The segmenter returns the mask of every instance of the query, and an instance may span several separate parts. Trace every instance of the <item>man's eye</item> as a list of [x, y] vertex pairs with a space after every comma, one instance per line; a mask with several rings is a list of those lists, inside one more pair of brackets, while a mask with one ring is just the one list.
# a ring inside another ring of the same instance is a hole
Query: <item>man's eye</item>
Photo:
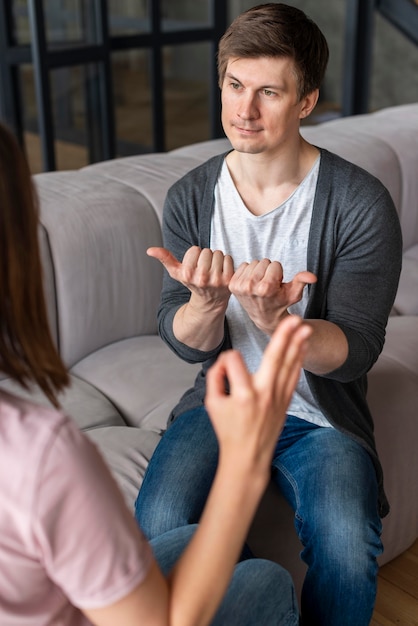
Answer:
[[232, 82], [231, 85], [232, 89], [238, 89], [240, 87], [239, 83]]
[[266, 96], [271, 96], [275, 95], [275, 92], [272, 91], [268, 89], [266, 89], [265, 88], [264, 93]]

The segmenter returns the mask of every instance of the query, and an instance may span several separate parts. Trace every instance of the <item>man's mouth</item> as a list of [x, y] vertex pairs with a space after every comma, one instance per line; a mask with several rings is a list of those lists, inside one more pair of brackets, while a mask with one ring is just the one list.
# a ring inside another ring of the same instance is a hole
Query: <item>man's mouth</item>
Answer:
[[235, 123], [232, 124], [238, 132], [245, 134], [249, 134], [249, 135], [257, 133], [261, 131], [262, 130], [261, 128], [245, 127], [244, 127], [239, 124], [233, 124]]

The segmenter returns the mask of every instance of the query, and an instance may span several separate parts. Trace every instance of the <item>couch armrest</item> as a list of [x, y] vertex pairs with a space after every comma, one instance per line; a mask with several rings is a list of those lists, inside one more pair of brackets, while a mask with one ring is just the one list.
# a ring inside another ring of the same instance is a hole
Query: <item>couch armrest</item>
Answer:
[[396, 316], [389, 319], [385, 346], [381, 355], [369, 374], [368, 401], [374, 418], [376, 442], [384, 473], [385, 488], [391, 507], [391, 513], [384, 519], [383, 530], [383, 540], [385, 551], [381, 560], [382, 564], [394, 558], [410, 546], [418, 536], [418, 414], [417, 410], [418, 398], [418, 316]]

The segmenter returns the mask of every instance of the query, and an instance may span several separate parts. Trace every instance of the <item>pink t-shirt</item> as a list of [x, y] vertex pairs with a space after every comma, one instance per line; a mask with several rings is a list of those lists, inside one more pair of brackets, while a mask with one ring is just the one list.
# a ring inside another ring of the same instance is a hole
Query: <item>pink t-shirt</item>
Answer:
[[153, 558], [151, 550], [127, 508], [115, 482], [93, 443], [84, 436], [69, 418], [54, 410], [36, 406], [0, 391], [0, 626], [19, 625], [37, 625], [83, 626], [89, 623], [79, 610], [105, 607], [121, 599], [145, 579]]

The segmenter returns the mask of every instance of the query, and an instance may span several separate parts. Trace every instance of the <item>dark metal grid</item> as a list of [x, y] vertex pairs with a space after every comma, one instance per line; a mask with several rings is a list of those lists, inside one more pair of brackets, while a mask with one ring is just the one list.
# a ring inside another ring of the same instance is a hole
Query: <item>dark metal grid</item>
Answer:
[[[151, 51], [152, 108], [153, 120], [153, 151], [165, 150], [165, 124], [162, 50], [164, 46], [208, 41], [212, 44], [211, 97], [210, 109], [212, 138], [221, 136], [219, 94], [217, 86], [216, 51], [218, 42], [227, 25], [227, 3], [223, 0], [212, 0], [212, 27], [172, 31], [161, 31], [160, 0], [151, 0], [152, 33], [122, 36], [109, 36], [107, 0], [93, 0], [97, 22], [91, 27], [98, 37], [97, 43], [87, 43], [74, 46], [48, 48], [46, 39], [43, 0], [28, 0], [31, 31], [31, 45], [19, 45], [12, 40], [13, 24], [10, 0], [0, 0], [0, 115], [13, 129], [23, 146], [22, 102], [19, 91], [18, 70], [21, 64], [33, 63], [44, 171], [56, 169], [54, 145], [54, 129], [49, 72], [54, 69], [79, 65], [85, 65], [86, 86], [86, 104], [89, 156], [90, 162], [113, 158], [115, 154], [115, 129], [110, 59], [111, 52], [145, 47]], [[92, 80], [91, 67], [94, 63], [98, 68], [97, 84]]]
[[418, 45], [418, 5], [410, 0], [347, 0], [345, 35], [345, 55], [343, 73], [343, 96], [342, 111], [344, 116], [368, 113], [371, 69], [372, 71], [372, 60], [375, 11], [379, 11], [385, 18], [413, 42]]

